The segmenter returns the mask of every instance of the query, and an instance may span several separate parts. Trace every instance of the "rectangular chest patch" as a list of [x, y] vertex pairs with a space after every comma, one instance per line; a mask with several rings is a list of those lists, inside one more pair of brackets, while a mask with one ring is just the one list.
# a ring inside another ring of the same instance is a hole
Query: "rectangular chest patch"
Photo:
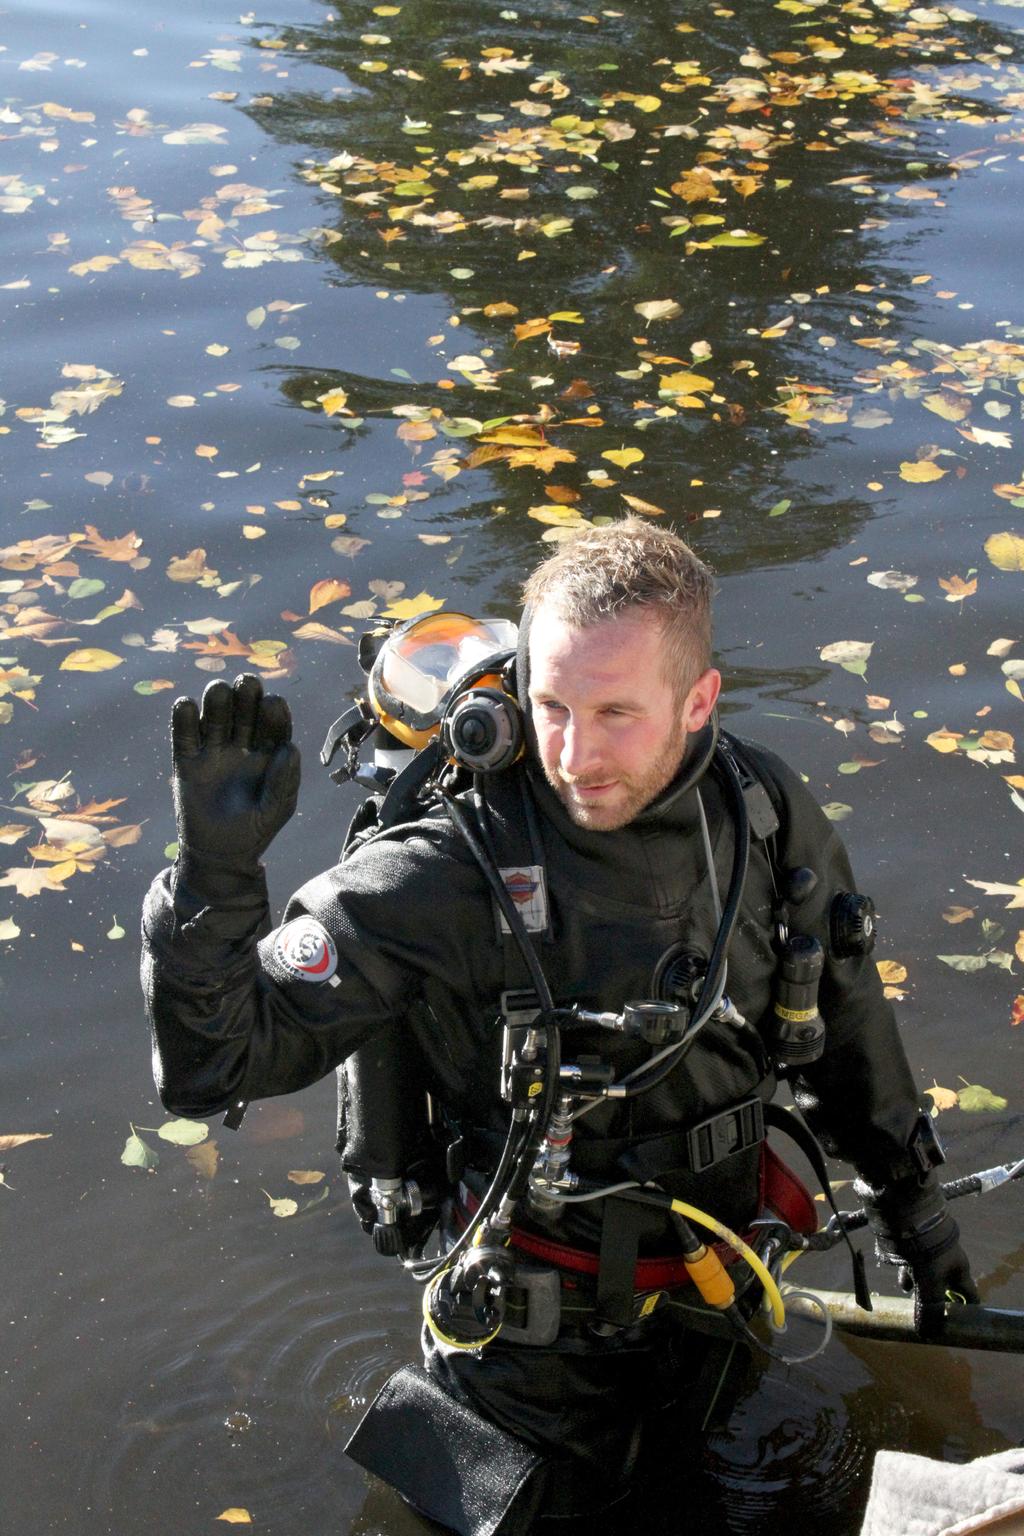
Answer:
[[[548, 906], [544, 866], [539, 865], [527, 866], [501, 867], [499, 871], [504, 884], [522, 919], [528, 933], [545, 933], [549, 925]], [[509, 935], [511, 930], [505, 917], [495, 903], [500, 935]]]

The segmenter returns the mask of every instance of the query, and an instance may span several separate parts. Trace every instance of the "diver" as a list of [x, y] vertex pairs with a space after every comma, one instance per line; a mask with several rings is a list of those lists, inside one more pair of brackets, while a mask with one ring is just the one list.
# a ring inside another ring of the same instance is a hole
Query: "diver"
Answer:
[[178, 859], [154, 881], [145, 905], [143, 975], [160, 1097], [170, 1113], [238, 1122], [249, 1100], [295, 1091], [338, 1069], [341, 1152], [363, 1228], [423, 1284], [423, 1366], [405, 1366], [385, 1384], [348, 1448], [420, 1512], [465, 1536], [518, 1536], [540, 1517], [592, 1516], [628, 1493], [645, 1419], [681, 1402], [696, 1436], [738, 1339], [750, 1340], [763, 1297], [776, 1306], [772, 1244], [816, 1225], [812, 1201], [767, 1142], [779, 1077], [788, 1079], [813, 1156], [815, 1136], [856, 1169], [880, 1254], [913, 1287], [921, 1330], [941, 1328], [947, 1297], [978, 1298], [936, 1174], [942, 1158], [872, 960], [874, 908], [856, 889], [842, 842], [796, 774], [774, 755], [718, 730], [720, 676], [711, 663], [711, 573], [675, 534], [631, 516], [563, 543], [528, 578], [520, 628], [442, 613], [364, 639], [367, 695], [334, 725], [323, 756], [345, 755], [338, 774], [370, 788], [338, 862], [300, 887], [273, 928], [260, 858], [296, 807], [300, 775], [287, 706], [248, 675], [175, 703], [171, 722]]

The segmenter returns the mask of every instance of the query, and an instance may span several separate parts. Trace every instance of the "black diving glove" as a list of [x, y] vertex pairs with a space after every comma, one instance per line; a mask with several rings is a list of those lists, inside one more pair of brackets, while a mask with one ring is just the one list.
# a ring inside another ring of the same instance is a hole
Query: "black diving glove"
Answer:
[[898, 1283], [903, 1291], [914, 1294], [916, 1328], [923, 1338], [941, 1335], [946, 1302], [977, 1303], [980, 1299], [970, 1272], [969, 1262], [960, 1244], [958, 1226], [950, 1213], [934, 1172], [923, 1181], [905, 1179], [886, 1188], [873, 1189], [859, 1182], [856, 1187], [863, 1199], [876, 1238], [876, 1254], [881, 1262], [898, 1266]]
[[253, 674], [237, 676], [233, 687], [216, 680], [205, 689], [200, 708], [190, 697], [176, 699], [172, 712], [173, 793], [178, 833], [177, 877], [199, 900], [212, 901], [246, 894], [260, 871], [259, 858], [296, 808], [300, 776], [299, 750], [291, 743], [291, 716], [284, 698], [263, 695], [262, 682]]

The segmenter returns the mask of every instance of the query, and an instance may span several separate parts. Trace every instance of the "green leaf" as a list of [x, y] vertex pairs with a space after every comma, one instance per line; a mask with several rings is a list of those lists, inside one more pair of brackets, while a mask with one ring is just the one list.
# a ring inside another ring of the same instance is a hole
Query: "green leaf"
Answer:
[[848, 804], [833, 801], [822, 806], [823, 812], [828, 819], [834, 822], [843, 821], [853, 814], [853, 808]]
[[115, 914], [113, 921], [113, 925], [107, 932], [106, 937], [111, 940], [119, 940], [125, 937], [125, 929], [119, 924]]
[[208, 1124], [177, 1118], [165, 1123], [159, 1128], [157, 1133], [161, 1139], [179, 1146], [195, 1146], [207, 1139], [209, 1132]]
[[721, 233], [712, 237], [707, 243], [716, 247], [746, 248], [758, 246], [765, 242], [765, 236], [745, 231], [736, 230]]
[[968, 973], [978, 972], [984, 969], [988, 963], [987, 957], [976, 955], [955, 955], [937, 955], [938, 959], [956, 971]]
[[792, 504], [791, 499], [783, 499], [776, 503], [769, 511], [768, 516], [773, 517], [784, 515], [791, 508]]
[[133, 1129], [132, 1133], [126, 1140], [125, 1146], [121, 1156], [121, 1161], [125, 1166], [140, 1168], [146, 1170], [154, 1169], [159, 1163], [159, 1155], [144, 1142]]
[[246, 322], [249, 327], [256, 330], [262, 326], [266, 318], [267, 311], [263, 306], [259, 306], [250, 310], [246, 315]]
[[163, 851], [163, 856], [173, 862], [178, 856], [178, 843], [176, 841], [166, 845]]
[[980, 1084], [969, 1084], [959, 1090], [958, 1096], [960, 1109], [969, 1113], [989, 1111], [1000, 1111], [1008, 1108], [1008, 1100], [1004, 1097], [995, 1094]]
[[104, 590], [106, 583], [98, 578], [78, 578], [71, 583], [68, 589], [68, 596], [73, 599], [78, 599], [91, 597]]

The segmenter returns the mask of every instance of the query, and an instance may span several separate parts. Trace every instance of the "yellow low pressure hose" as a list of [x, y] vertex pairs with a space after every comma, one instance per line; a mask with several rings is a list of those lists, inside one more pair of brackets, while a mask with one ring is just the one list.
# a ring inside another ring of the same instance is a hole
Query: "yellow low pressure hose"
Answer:
[[670, 1206], [677, 1214], [714, 1232], [745, 1260], [760, 1280], [770, 1303], [774, 1326], [779, 1330], [785, 1329], [785, 1308], [779, 1288], [766, 1266], [754, 1250], [732, 1230], [708, 1214], [680, 1200], [673, 1198]]

